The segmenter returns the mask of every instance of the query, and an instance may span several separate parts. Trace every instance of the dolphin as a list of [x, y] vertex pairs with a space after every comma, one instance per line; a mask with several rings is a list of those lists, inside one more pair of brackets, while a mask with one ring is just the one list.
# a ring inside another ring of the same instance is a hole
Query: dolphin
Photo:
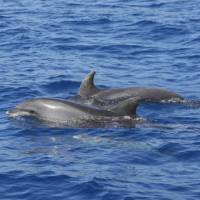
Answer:
[[53, 123], [57, 126], [76, 127], [76, 128], [87, 127], [87, 128], [94, 127], [106, 127], [110, 125], [111, 127], [115, 126], [120, 127], [134, 127], [135, 123], [139, 119], [136, 113], [136, 110], [139, 103], [142, 102], [142, 98], [135, 97], [126, 100], [116, 105], [111, 107], [107, 110], [90, 107], [86, 105], [82, 105], [75, 102], [70, 101], [51, 98], [40, 98], [27, 100], [19, 104], [14, 108], [7, 111], [8, 116], [13, 118], [24, 117], [32, 117], [36, 119], [44, 121], [44, 122]]
[[82, 103], [93, 105], [97, 107], [103, 108], [107, 108], [107, 106], [114, 105], [132, 97], [138, 97], [142, 99], [146, 102], [158, 103], [163, 102], [181, 102], [185, 99], [184, 98], [177, 94], [173, 92], [164, 89], [156, 88], [137, 87], [121, 88], [99, 89], [94, 83], [94, 77], [96, 73], [95, 71], [91, 71], [83, 80], [81, 83], [78, 94], [73, 97], [71, 97], [71, 100]]

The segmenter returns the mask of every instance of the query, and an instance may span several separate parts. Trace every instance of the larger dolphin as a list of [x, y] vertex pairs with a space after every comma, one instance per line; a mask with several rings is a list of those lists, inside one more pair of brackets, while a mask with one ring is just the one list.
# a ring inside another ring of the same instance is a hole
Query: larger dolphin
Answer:
[[148, 102], [168, 102], [172, 101], [179, 102], [183, 100], [183, 97], [173, 92], [164, 89], [156, 88], [137, 87], [123, 88], [117, 88], [103, 89], [97, 88], [94, 82], [95, 71], [92, 71], [87, 75], [81, 83], [79, 91], [77, 95], [71, 98], [72, 100], [83, 103], [90, 104], [95, 105], [93, 106], [101, 107], [113, 105], [130, 98], [133, 97], [139, 97], [145, 101]]
[[104, 110], [90, 107], [73, 102], [65, 100], [56, 99], [48, 98], [40, 98], [28, 100], [18, 105], [13, 109], [6, 112], [11, 117], [23, 117], [30, 116], [40, 120], [56, 124], [60, 126], [75, 127], [99, 127], [112, 125], [133, 127], [137, 118], [136, 109], [139, 103], [143, 100], [139, 98], [132, 98], [124, 101], [115, 106], [112, 107], [108, 110]]

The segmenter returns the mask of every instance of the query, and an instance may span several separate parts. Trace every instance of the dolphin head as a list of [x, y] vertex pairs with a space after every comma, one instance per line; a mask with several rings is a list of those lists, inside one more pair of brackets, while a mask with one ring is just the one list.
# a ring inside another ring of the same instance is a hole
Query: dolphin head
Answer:
[[14, 108], [7, 111], [6, 113], [9, 117], [13, 117], [28, 116], [36, 116], [37, 112], [35, 111], [37, 111], [37, 107], [35, 106], [33, 102], [35, 101], [33, 100], [29, 100], [24, 102], [20, 104], [19, 104]]
[[86, 76], [81, 83], [79, 91], [79, 95], [82, 96], [87, 96], [92, 95], [98, 91], [97, 87], [94, 84], [94, 77], [96, 73], [95, 71], [92, 71], [87, 75]]

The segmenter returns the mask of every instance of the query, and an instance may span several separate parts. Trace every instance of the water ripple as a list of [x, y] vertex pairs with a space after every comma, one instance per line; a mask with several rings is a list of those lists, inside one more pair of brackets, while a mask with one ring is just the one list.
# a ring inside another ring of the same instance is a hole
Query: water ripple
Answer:
[[[199, 54], [200, 29], [198, 1], [173, 0], [167, 1], [159, 0], [155, 2], [144, 0], [139, 1], [123, 0], [95, 1], [90, 0], [82, 1], [50, 1], [36, 0], [7, 1], [2, 0], [0, 10], [0, 100], [1, 104], [0, 115], [0, 185], [1, 199], [27, 199], [67, 199], [72, 200], [95, 199], [122, 199], [126, 200], [139, 199], [199, 199], [199, 146], [200, 142], [199, 87], [200, 82], [199, 63], [200, 59]], [[90, 70], [96, 70], [95, 84], [102, 88], [139, 86], [144, 87], [161, 87], [178, 93], [188, 99], [181, 105], [163, 105], [151, 104], [139, 106], [138, 113], [147, 119], [147, 123], [130, 129], [118, 128], [100, 129], [68, 129], [42, 126], [39, 122], [12, 121], [5, 114], [6, 110], [27, 99], [44, 96], [53, 97], [68, 98], [77, 93], [81, 81]]]

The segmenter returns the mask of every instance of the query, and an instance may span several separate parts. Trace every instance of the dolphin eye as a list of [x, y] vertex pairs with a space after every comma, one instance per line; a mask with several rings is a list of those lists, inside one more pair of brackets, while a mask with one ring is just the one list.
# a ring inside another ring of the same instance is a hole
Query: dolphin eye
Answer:
[[29, 113], [32, 114], [36, 114], [36, 112], [32, 110], [30, 110]]

